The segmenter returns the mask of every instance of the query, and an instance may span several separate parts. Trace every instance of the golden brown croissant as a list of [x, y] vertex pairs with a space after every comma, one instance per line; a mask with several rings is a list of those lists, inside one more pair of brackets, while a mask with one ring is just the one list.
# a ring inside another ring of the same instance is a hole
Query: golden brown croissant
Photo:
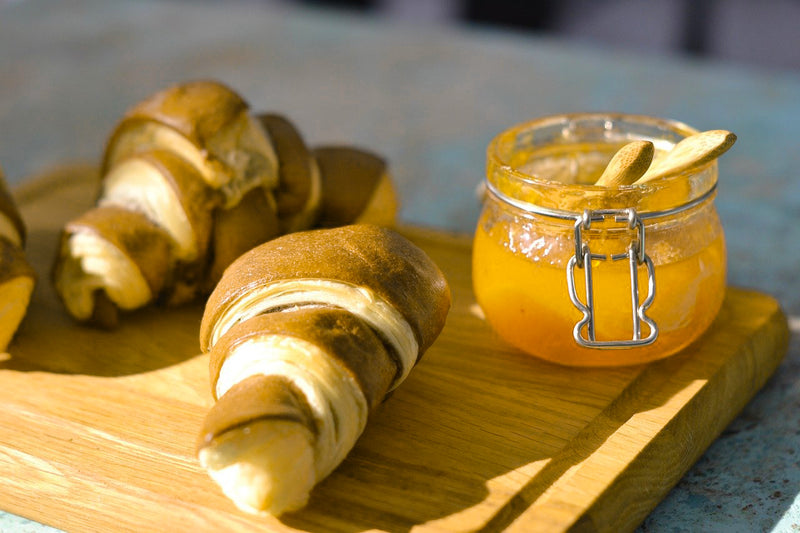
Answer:
[[312, 486], [330, 473], [347, 455], [364, 429], [368, 414], [403, 380], [440, 333], [450, 306], [450, 292], [445, 278], [433, 261], [421, 250], [394, 231], [372, 225], [354, 225], [326, 230], [314, 230], [286, 235], [255, 248], [238, 259], [229, 268], [208, 301], [201, 326], [200, 339], [202, 349], [210, 354], [210, 376], [216, 403], [207, 416], [199, 441], [199, 460], [236, 505], [249, 512], [267, 512], [275, 515], [304, 506]]
[[[246, 251], [281, 234], [315, 227], [324, 211], [323, 225], [343, 225], [357, 220], [392, 224], [397, 212], [397, 202], [385, 164], [379, 157], [351, 148], [322, 149], [320, 156], [328, 174], [321, 173], [315, 152], [309, 149], [289, 119], [276, 114], [250, 115], [247, 103], [227, 86], [210, 80], [179, 84], [159, 92], [128, 110], [111, 135], [104, 154], [101, 185], [94, 214], [84, 214], [65, 226], [53, 271], [53, 282], [68, 312], [77, 320], [113, 327], [120, 310], [130, 311], [152, 303], [178, 305], [208, 294], [231, 262]], [[131, 232], [143, 230], [149, 221], [152, 236], [151, 251], [120, 244], [122, 239], [130, 244]], [[128, 210], [128, 215], [118, 214], [119, 223], [108, 215]], [[135, 226], [123, 229], [120, 221], [129, 220]], [[350, 206], [345, 212], [337, 206], [345, 202]], [[331, 197], [324, 201], [323, 190]]]
[[53, 272], [54, 285], [68, 312], [76, 319], [108, 326], [115, 324], [118, 310], [133, 310], [154, 302], [176, 305], [195, 299], [207, 285], [205, 280], [215, 242], [213, 229], [216, 212], [234, 208], [250, 191], [259, 190], [266, 194], [277, 185], [277, 161], [271, 141], [258, 122], [248, 114], [248, 106], [234, 91], [216, 81], [198, 81], [173, 86], [157, 93], [129, 110], [111, 135], [104, 154], [101, 186], [96, 207], [65, 225]]
[[5, 351], [23, 319], [26, 313], [35, 284], [36, 278], [35, 272], [27, 261], [23, 250], [26, 234], [24, 223], [6, 186], [2, 170], [0, 168], [0, 351]]

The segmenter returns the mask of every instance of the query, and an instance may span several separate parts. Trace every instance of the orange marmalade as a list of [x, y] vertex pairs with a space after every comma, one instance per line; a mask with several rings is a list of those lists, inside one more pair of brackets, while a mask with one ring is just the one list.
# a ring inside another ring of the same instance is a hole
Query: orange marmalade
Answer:
[[720, 309], [725, 292], [726, 262], [724, 235], [713, 201], [717, 182], [717, 163], [639, 185], [604, 187], [593, 185], [617, 149], [633, 140], [652, 140], [659, 155], [696, 130], [676, 122], [634, 115], [582, 114], [549, 117], [513, 127], [497, 136], [488, 146], [485, 202], [476, 230], [473, 253], [473, 283], [476, 297], [490, 325], [506, 341], [527, 353], [556, 363], [579, 366], [611, 366], [643, 363], [668, 356], [690, 345], [710, 326]]

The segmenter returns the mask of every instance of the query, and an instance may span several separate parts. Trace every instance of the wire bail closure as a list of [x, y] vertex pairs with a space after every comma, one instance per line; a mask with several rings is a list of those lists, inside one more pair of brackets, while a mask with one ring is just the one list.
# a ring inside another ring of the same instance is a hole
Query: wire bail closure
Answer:
[[[646, 313], [655, 298], [655, 269], [652, 261], [645, 251], [645, 230], [644, 223], [633, 208], [616, 209], [586, 210], [575, 218], [574, 231], [575, 253], [568, 262], [566, 269], [569, 296], [573, 304], [583, 314], [583, 318], [574, 325], [573, 336], [576, 343], [584, 347], [608, 349], [637, 347], [652, 344], [658, 336], [658, 326]], [[628, 259], [629, 266], [632, 319], [632, 339], [598, 341], [596, 337], [592, 260], [618, 261]], [[605, 220], [611, 218], [618, 223], [626, 223], [628, 229], [637, 233], [625, 253], [608, 255], [591, 253], [588, 241], [584, 240], [583, 232], [590, 229], [592, 223]], [[643, 264], [647, 269], [648, 283], [648, 293], [643, 302], [639, 304], [638, 268]], [[575, 267], [584, 270], [586, 295], [583, 302], [577, 292], [575, 281]], [[649, 335], [642, 337], [642, 321], [649, 327]]]

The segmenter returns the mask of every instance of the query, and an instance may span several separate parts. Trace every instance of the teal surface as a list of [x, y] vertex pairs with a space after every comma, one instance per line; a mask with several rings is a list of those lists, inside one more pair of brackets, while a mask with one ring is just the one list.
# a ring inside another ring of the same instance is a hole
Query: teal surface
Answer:
[[[0, 162], [12, 182], [66, 161], [98, 160], [105, 138], [126, 107], [166, 85], [191, 78], [211, 77], [226, 81], [249, 100], [254, 109], [282, 112], [295, 122], [310, 144], [343, 142], [365, 146], [388, 156], [402, 197], [405, 221], [470, 233], [480, 210], [473, 190], [483, 175], [485, 146], [495, 134], [516, 122], [553, 113], [608, 110], [675, 118], [701, 129], [729, 129], [740, 139], [720, 163], [720, 191], [717, 202], [727, 234], [730, 284], [755, 288], [777, 296], [790, 318], [792, 336], [789, 354], [772, 379], [641, 526], [640, 531], [800, 531], [800, 249], [800, 75], [714, 63], [641, 55], [629, 50], [593, 49], [556, 40], [478, 30], [399, 25], [327, 12], [270, 7], [252, 2], [234, 3], [60, 1], [28, 0], [0, 7]], [[0, 513], [0, 531], [51, 531], [13, 516]]]

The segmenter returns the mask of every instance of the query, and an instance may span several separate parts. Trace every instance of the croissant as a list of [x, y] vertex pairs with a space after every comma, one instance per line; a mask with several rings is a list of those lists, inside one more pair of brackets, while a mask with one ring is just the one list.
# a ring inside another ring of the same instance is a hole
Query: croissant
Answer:
[[2, 169], [0, 169], [0, 351], [5, 351], [25, 316], [35, 284], [36, 278], [35, 272], [26, 259], [23, 249], [26, 235], [26, 230], [20, 214], [6, 185]]
[[[53, 270], [53, 283], [65, 309], [78, 321], [113, 328], [121, 311], [131, 311], [150, 304], [179, 305], [209, 294], [233, 259], [258, 245], [287, 232], [306, 230], [318, 225], [322, 212], [352, 196], [349, 210], [336, 216], [336, 226], [358, 221], [392, 224], [397, 212], [397, 200], [385, 163], [376, 156], [344, 146], [321, 154], [327, 175], [321, 169], [316, 156], [289, 120], [277, 114], [250, 115], [248, 104], [230, 88], [214, 81], [196, 81], [169, 87], [129, 109], [110, 136], [103, 158], [101, 186], [95, 208], [65, 225]], [[332, 217], [326, 215], [321, 222], [330, 226]], [[138, 238], [147, 233], [151, 240]], [[371, 165], [358, 163], [366, 159]]]
[[110, 327], [116, 324], [119, 311], [130, 311], [152, 303], [176, 305], [195, 299], [205, 288], [211, 250], [215, 243], [213, 229], [216, 212], [234, 208], [251, 190], [268, 190], [277, 186], [277, 159], [270, 140], [257, 121], [249, 116], [247, 104], [232, 90], [218, 82], [198, 81], [169, 87], [138, 104], [128, 111], [111, 134], [103, 157], [101, 186], [95, 207], [65, 225], [53, 271], [54, 286], [69, 313], [77, 320]]
[[441, 271], [423, 251], [391, 229], [361, 224], [328, 229], [320, 229], [284, 235], [247, 252], [231, 265], [208, 300], [201, 324], [200, 341], [203, 351], [210, 353], [210, 378], [216, 403], [206, 416], [198, 441], [198, 460], [226, 494], [241, 510], [276, 515], [305, 506], [310, 490], [346, 457], [365, 427], [369, 413], [400, 385], [443, 328], [450, 305], [450, 289]]

